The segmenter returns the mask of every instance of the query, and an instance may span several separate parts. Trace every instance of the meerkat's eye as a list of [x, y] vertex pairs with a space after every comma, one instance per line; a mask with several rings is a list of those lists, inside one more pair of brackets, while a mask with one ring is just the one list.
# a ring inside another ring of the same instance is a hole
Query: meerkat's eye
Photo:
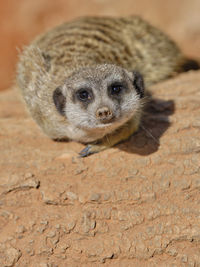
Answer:
[[113, 95], [119, 95], [123, 89], [123, 85], [119, 83], [115, 83], [110, 86], [112, 96]]
[[80, 89], [76, 94], [77, 94], [78, 99], [82, 101], [86, 101], [91, 100], [91, 94], [88, 90], [84, 89]]

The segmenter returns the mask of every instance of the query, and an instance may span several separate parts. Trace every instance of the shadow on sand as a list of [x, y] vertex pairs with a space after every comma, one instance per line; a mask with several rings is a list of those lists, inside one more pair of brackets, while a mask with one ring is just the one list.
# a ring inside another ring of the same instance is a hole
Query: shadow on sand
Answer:
[[169, 127], [170, 126], [169, 117], [174, 113], [175, 109], [175, 105], [173, 100], [168, 100], [168, 101], [160, 99], [153, 98], [150, 93], [147, 94], [148, 102], [145, 107], [140, 128], [137, 133], [133, 134], [126, 142], [117, 145], [118, 148], [127, 152], [137, 154], [143, 155], [147, 155], [151, 154], [155, 152], [159, 149], [159, 142], [160, 138]]

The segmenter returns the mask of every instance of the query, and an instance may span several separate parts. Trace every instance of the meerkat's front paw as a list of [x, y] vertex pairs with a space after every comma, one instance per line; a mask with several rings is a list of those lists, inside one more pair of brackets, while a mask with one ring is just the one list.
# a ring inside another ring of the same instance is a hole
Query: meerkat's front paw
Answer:
[[131, 120], [124, 126], [119, 129], [113, 133], [104, 137], [99, 143], [95, 144], [90, 144], [88, 145], [79, 153], [80, 157], [85, 157], [95, 153], [97, 153], [104, 150], [109, 148], [112, 147], [120, 142], [125, 140], [129, 138], [133, 133], [137, 131], [139, 124], [139, 118], [135, 117], [137, 118]]
[[108, 147], [101, 145], [96, 145], [90, 144], [88, 145], [79, 153], [80, 157], [86, 157], [92, 154], [97, 153], [106, 149]]
[[79, 156], [82, 157], [86, 157], [92, 154], [94, 154], [89, 150], [91, 149], [91, 145], [87, 145], [84, 149], [79, 152]]

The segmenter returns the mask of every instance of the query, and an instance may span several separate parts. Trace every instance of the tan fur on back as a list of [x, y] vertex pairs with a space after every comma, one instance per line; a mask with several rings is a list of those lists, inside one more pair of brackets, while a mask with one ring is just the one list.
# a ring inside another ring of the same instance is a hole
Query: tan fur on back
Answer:
[[172, 41], [164, 34], [159, 30], [153, 27], [140, 18], [135, 16], [125, 18], [91, 17], [81, 18], [69, 23], [65, 23], [46, 34], [39, 37], [33, 44], [40, 48], [44, 53], [47, 59], [47, 65], [49, 60], [52, 65], [52, 72], [56, 73], [60, 72], [63, 67], [67, 74], [73, 69], [81, 66], [108, 63], [117, 64], [130, 71], [137, 70], [142, 73], [147, 84], [157, 82], [168, 77], [177, 68], [179, 63], [183, 56], [173, 41]]

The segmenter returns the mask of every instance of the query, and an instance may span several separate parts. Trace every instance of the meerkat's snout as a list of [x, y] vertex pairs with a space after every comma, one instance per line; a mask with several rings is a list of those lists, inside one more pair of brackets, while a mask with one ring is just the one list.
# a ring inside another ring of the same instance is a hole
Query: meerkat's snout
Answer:
[[104, 106], [105, 107], [101, 107], [97, 109], [96, 114], [96, 118], [98, 119], [103, 123], [107, 123], [111, 121], [113, 117], [113, 113], [112, 112], [108, 107]]

